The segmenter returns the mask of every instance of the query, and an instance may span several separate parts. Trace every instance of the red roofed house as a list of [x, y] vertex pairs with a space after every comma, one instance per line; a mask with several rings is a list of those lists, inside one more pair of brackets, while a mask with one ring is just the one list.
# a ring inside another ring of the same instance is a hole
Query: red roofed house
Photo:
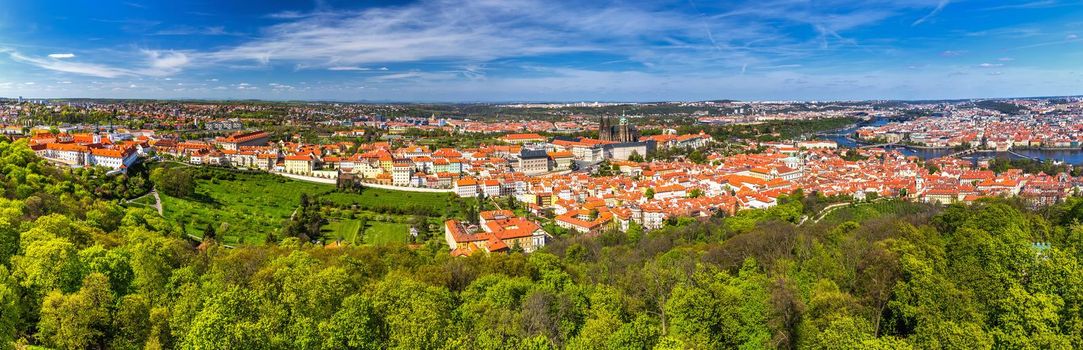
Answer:
[[478, 189], [478, 181], [472, 177], [463, 177], [465, 178], [458, 179], [455, 183], [455, 192], [458, 196], [463, 197], [477, 197], [479, 192]]
[[583, 209], [581, 210], [572, 210], [562, 215], [557, 216], [555, 219], [556, 224], [560, 227], [576, 231], [580, 233], [587, 234], [600, 233], [613, 218], [613, 214], [609, 210], [601, 211], [595, 211]]
[[548, 235], [538, 224], [524, 218], [516, 217], [509, 211], [486, 211], [480, 213], [480, 225], [468, 227], [458, 220], [449, 220], [445, 222], [445, 239], [454, 256], [470, 255], [477, 251], [492, 252], [506, 252], [518, 247], [529, 254], [547, 243]]
[[292, 155], [285, 157], [284, 168], [287, 173], [298, 174], [311, 174], [315, 167], [315, 162], [316, 158], [311, 154], [307, 154]]
[[542, 136], [535, 133], [526, 133], [522, 134], [507, 134], [501, 139], [505, 142], [515, 144], [519, 144], [541, 142], [545, 142], [546, 138]]
[[266, 146], [269, 136], [266, 132], [260, 131], [252, 131], [250, 132], [237, 132], [224, 137], [216, 138], [215, 142], [223, 148], [221, 149], [232, 150], [238, 150], [240, 146]]

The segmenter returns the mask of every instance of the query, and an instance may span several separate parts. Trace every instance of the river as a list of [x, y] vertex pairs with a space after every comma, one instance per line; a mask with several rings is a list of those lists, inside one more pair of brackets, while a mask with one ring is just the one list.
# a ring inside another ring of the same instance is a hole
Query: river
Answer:
[[[994, 158], [1005, 158], [1016, 159], [1024, 157], [1041, 160], [1051, 160], [1076, 165], [1083, 164], [1083, 150], [1052, 150], [1030, 149], [1013, 149], [1011, 153], [1007, 152], [980, 152], [962, 158], [971, 160]], [[924, 149], [901, 146], [889, 146], [885, 148], [897, 150], [906, 156], [917, 156], [923, 159], [928, 159], [942, 157], [955, 152], [950, 149]], [[859, 128], [866, 126], [882, 126], [892, 121], [886, 118], [876, 118], [870, 121], [858, 123], [856, 126], [831, 132], [839, 134], [852, 134]], [[841, 147], [855, 147], [866, 144], [858, 142], [850, 138], [842, 136], [823, 136], [819, 138], [834, 141]]]

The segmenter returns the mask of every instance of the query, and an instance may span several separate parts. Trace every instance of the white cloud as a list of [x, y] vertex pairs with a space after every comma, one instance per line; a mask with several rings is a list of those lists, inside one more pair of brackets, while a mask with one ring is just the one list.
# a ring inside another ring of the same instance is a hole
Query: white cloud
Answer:
[[159, 30], [152, 35], [167, 36], [190, 36], [194, 35], [211, 36], [239, 36], [245, 33], [229, 31], [223, 26], [196, 27], [186, 26], [180, 26]]
[[43, 59], [23, 55], [17, 52], [9, 51], [8, 54], [11, 59], [17, 62], [33, 65], [45, 69], [61, 72], [92, 76], [106, 78], [112, 78], [135, 75], [132, 71], [124, 69], [112, 67], [106, 65]]
[[982, 63], [978, 65], [978, 67], [983, 68], [994, 68], [1003, 66], [1003, 64], [997, 63]]
[[305, 14], [300, 12], [294, 11], [282, 11], [284, 12], [275, 13], [267, 16], [268, 18], [279, 19], [293, 19], [302, 18], [310, 16], [310, 14]]
[[[538, 0], [481, 1], [423, 0], [409, 5], [370, 8], [362, 11], [319, 11], [310, 13], [282, 12], [270, 16], [282, 22], [263, 29], [256, 38], [234, 46], [201, 54], [200, 61], [230, 64], [246, 61], [260, 65], [287, 64], [297, 69], [318, 68], [333, 70], [353, 70], [374, 64], [423, 62], [459, 66], [505, 59], [537, 57], [566, 53], [594, 53], [620, 56], [645, 66], [666, 69], [698, 69], [722, 66], [737, 68], [745, 64], [772, 65], [791, 63], [777, 61], [800, 58], [826, 48], [835, 49], [852, 46], [857, 42], [844, 36], [845, 31], [879, 22], [903, 10], [928, 6], [930, 0], [876, 2], [875, 6], [851, 6], [844, 10], [813, 8], [788, 0], [771, 1], [767, 4], [743, 4], [731, 12], [709, 17], [689, 12], [683, 7], [663, 7], [650, 4], [584, 3]], [[780, 29], [780, 26], [806, 25], [820, 34], [818, 40], [808, 43], [800, 33]]]
[[74, 54], [70, 53], [54, 53], [48, 55], [49, 58], [58, 59], [65, 59], [77, 57]]
[[379, 82], [406, 80], [427, 80], [432, 81], [453, 79], [457, 77], [455, 74], [449, 73], [432, 73], [416, 71], [410, 71], [412, 72], [395, 73], [376, 76], [368, 79], [368, 81]]
[[182, 52], [171, 51], [141, 50], [145, 56], [148, 67], [144, 68], [139, 71], [142, 75], [155, 76], [166, 76], [178, 73], [184, 66], [188, 65], [190, 61], [188, 56]]
[[932, 11], [925, 16], [919, 19], [912, 23], [912, 26], [916, 26], [921, 24], [925, 22], [939, 14], [950, 2], [950, 0], [940, 0]]
[[[878, 0], [853, 6], [810, 7], [791, 0], [781, 0], [721, 5], [725, 10], [713, 16], [690, 12], [686, 6], [613, 3], [606, 4], [535, 0], [481, 1], [423, 0], [405, 5], [368, 8], [360, 11], [332, 11], [318, 6], [316, 12], [281, 12], [268, 16], [278, 21], [252, 37], [241, 39], [238, 44], [207, 51], [141, 50], [116, 57], [117, 63], [53, 62], [23, 55], [16, 60], [50, 70], [101, 77], [166, 77], [192, 67], [263, 68], [277, 63], [307, 70], [313, 68], [335, 71], [389, 70], [385, 64], [426, 62], [448, 70], [522, 58], [534, 58], [567, 53], [589, 53], [615, 56], [617, 61], [642, 65], [647, 70], [679, 72], [791, 65], [825, 50], [868, 49], [845, 35], [848, 30], [876, 23], [904, 11], [936, 5], [938, 12], [947, 1], [927, 0], [902, 1]], [[146, 31], [166, 35], [228, 35], [226, 28], [188, 26]], [[813, 41], [796, 31], [780, 29], [789, 26], [805, 26], [817, 33]], [[458, 77], [481, 78], [479, 72], [459, 69]], [[388, 75], [377, 79], [394, 80], [412, 76]], [[441, 78], [445, 75], [426, 73], [419, 76]]]
[[171, 51], [141, 50], [143, 67], [123, 68], [104, 64], [77, 62], [65, 59], [56, 59], [53, 55], [63, 55], [59, 57], [68, 58], [65, 54], [55, 54], [49, 55], [52, 59], [28, 56], [15, 51], [6, 50], [10, 58], [14, 61], [39, 67], [47, 70], [105, 78], [129, 77], [134, 76], [147, 76], [162, 77], [176, 74], [189, 63], [189, 58], [185, 53]]
[[368, 71], [371, 69], [369, 68], [353, 66], [331, 66], [333, 67], [328, 67], [327, 70], [336, 71]]

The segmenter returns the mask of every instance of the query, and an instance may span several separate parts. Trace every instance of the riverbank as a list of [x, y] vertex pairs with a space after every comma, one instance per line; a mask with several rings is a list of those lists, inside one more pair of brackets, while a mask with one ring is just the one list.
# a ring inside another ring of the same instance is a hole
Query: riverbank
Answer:
[[[1072, 164], [1083, 164], [1083, 148], [1027, 147], [1013, 147], [1008, 151], [983, 150], [965, 158], [991, 157], [1024, 158], [1042, 161], [1050, 160]], [[890, 120], [879, 118], [869, 122], [857, 123], [848, 128], [812, 134], [808, 137], [833, 141], [841, 147], [855, 148], [870, 144], [852, 137], [858, 128], [869, 126], [881, 126], [887, 124]], [[950, 155], [956, 152], [952, 147], [945, 148], [896, 144], [884, 148], [895, 149], [907, 156], [916, 156], [923, 159], [932, 159]]]

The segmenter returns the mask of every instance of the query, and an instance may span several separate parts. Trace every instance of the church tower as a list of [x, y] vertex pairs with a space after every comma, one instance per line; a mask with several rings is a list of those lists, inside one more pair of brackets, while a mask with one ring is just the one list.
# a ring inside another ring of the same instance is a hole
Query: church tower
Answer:
[[599, 132], [599, 139], [605, 141], [611, 140], [612, 136], [612, 129], [607, 116], [603, 116], [600, 118], [598, 134]]

